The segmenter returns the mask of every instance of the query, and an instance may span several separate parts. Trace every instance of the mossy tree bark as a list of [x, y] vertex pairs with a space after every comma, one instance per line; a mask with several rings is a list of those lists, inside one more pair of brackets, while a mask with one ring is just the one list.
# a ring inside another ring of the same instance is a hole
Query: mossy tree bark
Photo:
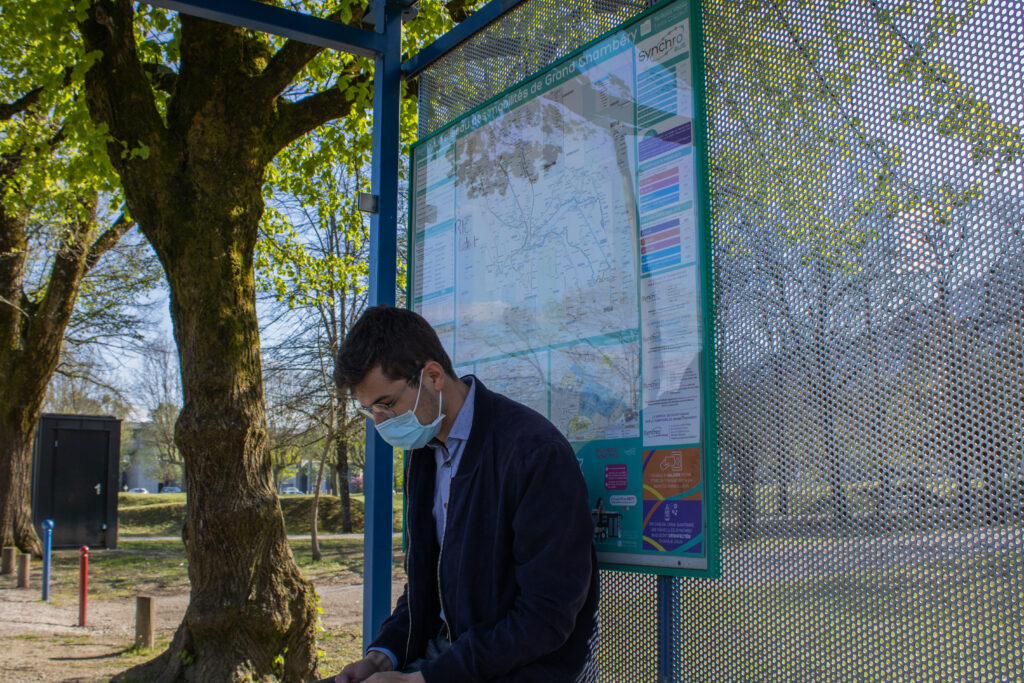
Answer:
[[[22, 551], [40, 554], [41, 547], [31, 522], [28, 506], [32, 437], [45, 389], [32, 391], [18, 371], [26, 366], [25, 341], [28, 302], [23, 295], [22, 285], [26, 268], [27, 246], [25, 222], [21, 216], [9, 214], [4, 205], [0, 204], [0, 314], [0, 381], [5, 390], [0, 393], [0, 532], [3, 546], [17, 545]], [[4, 181], [13, 175], [13, 160], [6, 160]], [[38, 406], [34, 415], [28, 410], [33, 402]], [[7, 400], [15, 397], [27, 399], [24, 403]]]
[[[189, 483], [184, 537], [189, 563], [191, 601], [170, 648], [157, 658], [124, 674], [125, 678], [151, 680], [234, 681], [278, 677], [290, 681], [307, 680], [316, 673], [314, 590], [301, 575], [288, 547], [281, 511], [273, 487], [264, 408], [254, 284], [254, 249], [263, 208], [264, 169], [283, 147], [320, 124], [346, 114], [352, 105], [338, 86], [293, 102], [280, 96], [319, 49], [289, 42], [271, 56], [266, 40], [244, 30], [182, 15], [179, 73], [151, 79], [140, 60], [133, 31], [133, 2], [95, 1], [80, 25], [86, 49], [102, 51], [102, 57], [85, 76], [90, 115], [111, 131], [110, 155], [120, 176], [130, 211], [159, 256], [169, 282], [174, 333], [180, 358], [184, 403], [175, 431]], [[158, 109], [154, 88], [169, 93], [165, 114]], [[366, 77], [353, 72], [352, 83]]]

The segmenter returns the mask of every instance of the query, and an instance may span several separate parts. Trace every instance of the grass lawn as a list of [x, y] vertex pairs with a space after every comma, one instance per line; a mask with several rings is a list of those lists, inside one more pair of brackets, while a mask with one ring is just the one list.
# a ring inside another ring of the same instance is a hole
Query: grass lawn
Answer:
[[[186, 495], [182, 493], [160, 494], [122, 494], [118, 496], [119, 540], [117, 550], [93, 550], [90, 562], [90, 597], [97, 600], [130, 598], [140, 593], [163, 594], [187, 593], [189, 589], [185, 551], [182, 541], [145, 538], [125, 541], [122, 537], [180, 536], [185, 515]], [[279, 498], [288, 534], [308, 536], [290, 541], [292, 552], [304, 576], [318, 586], [319, 591], [330, 590], [330, 586], [362, 583], [364, 567], [362, 538], [329, 538], [320, 540], [322, 560], [314, 563], [309, 538], [313, 495], [284, 495]], [[321, 675], [336, 673], [345, 664], [360, 657], [362, 642], [361, 628], [333, 627], [318, 634]], [[51, 597], [55, 604], [73, 604], [77, 603], [78, 550], [59, 550], [54, 552]], [[319, 501], [318, 531], [322, 534], [341, 533], [340, 502], [337, 497], [322, 495]], [[364, 494], [351, 494], [353, 531], [360, 534], [363, 530]], [[121, 657], [126, 667], [149, 658], [154, 654], [127, 649]], [[401, 539], [396, 539], [393, 571], [396, 581], [403, 578]], [[393, 505], [394, 531], [400, 531], [402, 524], [402, 493], [396, 493]], [[155, 644], [157, 653], [168, 645], [165, 639]]]
[[[90, 552], [89, 581], [90, 619], [96, 614], [123, 614], [124, 623], [132, 623], [135, 595], [153, 595], [164, 610], [169, 603], [182, 610], [190, 590], [184, 544], [179, 540], [142, 539], [122, 541], [117, 549], [95, 549]], [[332, 538], [321, 540], [322, 561], [313, 562], [309, 540], [291, 540], [292, 553], [304, 576], [313, 583], [321, 600], [325, 628], [317, 636], [321, 676], [332, 675], [347, 663], [360, 658], [362, 639], [360, 609], [364, 566], [362, 538]], [[26, 678], [0, 676], [0, 680], [73, 680], [105, 680], [114, 673], [148, 660], [167, 647], [173, 632], [166, 626], [158, 633], [153, 651], [132, 648], [130, 636], [109, 631], [85, 632], [73, 635], [61, 633], [13, 633], [10, 650], [56, 653], [40, 656], [37, 670]], [[67, 613], [78, 605], [79, 550], [75, 549], [53, 550], [51, 578], [50, 605]], [[395, 538], [394, 574], [395, 581], [403, 581], [401, 538]], [[55, 617], [48, 613], [38, 623], [48, 623]], [[38, 581], [39, 564], [37, 560], [32, 572]], [[66, 617], [56, 617], [61, 625]]]
[[[158, 494], [139, 494], [119, 493], [118, 498], [118, 512], [119, 534], [123, 536], [179, 536], [184, 521], [186, 493]], [[312, 495], [284, 495], [279, 498], [288, 534], [308, 534], [311, 527]], [[339, 498], [322, 494], [319, 501], [318, 531], [327, 534], [341, 532], [341, 508]], [[362, 494], [351, 494], [353, 533], [363, 532], [363, 515], [364, 499]], [[402, 493], [394, 495], [393, 508], [394, 531], [400, 531], [402, 523]]]
[[[169, 592], [189, 590], [184, 544], [179, 540], [123, 540], [115, 550], [96, 549], [90, 552], [89, 585], [90, 595], [100, 599], [131, 596], [147, 591]], [[357, 583], [363, 581], [363, 541], [358, 538], [337, 538], [320, 540], [322, 559], [318, 563], [312, 560], [311, 544], [307, 541], [291, 541], [293, 554], [305, 577], [314, 582], [348, 582]], [[64, 595], [70, 600], [77, 601], [79, 550], [54, 550], [51, 591], [58, 600]], [[400, 538], [395, 538], [395, 550], [394, 573], [399, 577], [403, 569]]]

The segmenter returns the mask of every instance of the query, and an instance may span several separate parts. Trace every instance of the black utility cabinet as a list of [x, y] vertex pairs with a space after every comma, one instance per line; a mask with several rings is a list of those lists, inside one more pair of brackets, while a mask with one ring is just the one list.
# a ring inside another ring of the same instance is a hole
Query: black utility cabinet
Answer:
[[37, 531], [42, 539], [42, 522], [47, 519], [54, 520], [53, 547], [63, 548], [87, 545], [91, 548], [117, 548], [117, 507], [120, 437], [120, 419], [107, 416], [45, 414], [40, 417], [35, 439], [32, 476], [32, 515]]

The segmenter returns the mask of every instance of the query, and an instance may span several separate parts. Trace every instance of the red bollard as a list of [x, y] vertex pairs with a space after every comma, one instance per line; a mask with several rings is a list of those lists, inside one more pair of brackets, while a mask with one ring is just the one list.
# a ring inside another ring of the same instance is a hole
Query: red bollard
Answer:
[[88, 570], [88, 556], [89, 550], [88, 546], [82, 546], [80, 550], [80, 591], [79, 626], [82, 627], [86, 626], [87, 608]]

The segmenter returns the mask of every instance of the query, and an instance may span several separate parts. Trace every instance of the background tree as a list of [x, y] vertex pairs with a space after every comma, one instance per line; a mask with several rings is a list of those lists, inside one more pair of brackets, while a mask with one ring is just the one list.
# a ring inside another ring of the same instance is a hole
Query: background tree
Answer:
[[[297, 369], [281, 364], [272, 358], [274, 347], [264, 346], [264, 382], [267, 408], [269, 448], [275, 489], [280, 491], [282, 474], [285, 470], [296, 466], [304, 457], [308, 459], [310, 450], [323, 440], [323, 436], [316, 428], [315, 422], [308, 418], [305, 401], [305, 394], [301, 381], [302, 369]], [[288, 347], [286, 342], [282, 347]]]
[[[325, 438], [324, 453], [334, 453], [332, 470], [340, 500], [342, 531], [352, 532], [351, 505], [348, 484], [350, 472], [349, 445], [357, 432], [362, 433], [364, 419], [336, 394], [333, 379], [333, 359], [348, 330], [366, 307], [368, 288], [369, 221], [355, 207], [357, 193], [369, 190], [367, 169], [371, 142], [367, 128], [352, 121], [340, 121], [321, 128], [316, 134], [298, 141], [276, 159], [270, 173], [277, 182], [268, 183], [270, 206], [257, 247], [259, 285], [288, 309], [289, 337], [278, 345], [277, 355], [286, 352], [289, 366], [301, 368], [302, 381], [295, 385], [295, 402], [305, 406], [305, 412]], [[314, 505], [312, 523], [315, 531], [317, 509]], [[404, 271], [399, 278], [400, 289], [404, 283]], [[314, 556], [320, 554], [314, 538]]]
[[48, 386], [43, 408], [46, 412], [53, 413], [100, 415], [109, 415], [123, 419], [127, 418], [131, 411], [130, 398], [110, 382], [111, 371], [94, 348], [65, 348], [60, 363]]
[[133, 390], [137, 406], [145, 411], [147, 419], [140, 427], [136, 436], [143, 446], [155, 456], [149, 467], [151, 475], [167, 486], [173, 479], [185, 484], [183, 460], [175, 442], [175, 426], [181, 407], [181, 384], [176, 352], [168, 340], [157, 339], [147, 344], [140, 352]]
[[[0, 504], [0, 542], [38, 554], [41, 548], [30, 518], [29, 493], [32, 440], [49, 383], [60, 362], [62, 341], [70, 330], [81, 341], [95, 341], [112, 333], [111, 325], [124, 323], [125, 305], [145, 282], [133, 277], [108, 284], [129, 298], [113, 302], [87, 278], [133, 223], [117, 209], [120, 202], [105, 150], [102, 128], [92, 125], [82, 103], [82, 76], [93, 60], [71, 36], [72, 19], [59, 3], [21, 3], [5, 6], [0, 16], [0, 63], [4, 64], [0, 86], [0, 387]], [[92, 302], [79, 306], [77, 323], [69, 330], [83, 288]]]
[[1024, 271], [1021, 267], [1021, 227], [1024, 220], [1024, 205], [1014, 193], [993, 197], [983, 196], [979, 185], [957, 192], [951, 182], [940, 183], [924, 197], [920, 210], [905, 217], [905, 229], [914, 234], [913, 247], [899, 262], [899, 293], [929, 333], [907, 349], [910, 361], [906, 379], [920, 397], [913, 403], [919, 419], [932, 426], [929, 434], [907, 445], [920, 467], [951, 475], [955, 483], [955, 503], [959, 514], [991, 521], [987, 505], [994, 500], [990, 492], [1000, 491], [1015, 447], [1006, 441], [1001, 430], [990, 429], [1013, 402], [1000, 394], [999, 370], [1022, 367], [1014, 351], [1019, 345], [1021, 298], [1012, 296], [1024, 287]]

